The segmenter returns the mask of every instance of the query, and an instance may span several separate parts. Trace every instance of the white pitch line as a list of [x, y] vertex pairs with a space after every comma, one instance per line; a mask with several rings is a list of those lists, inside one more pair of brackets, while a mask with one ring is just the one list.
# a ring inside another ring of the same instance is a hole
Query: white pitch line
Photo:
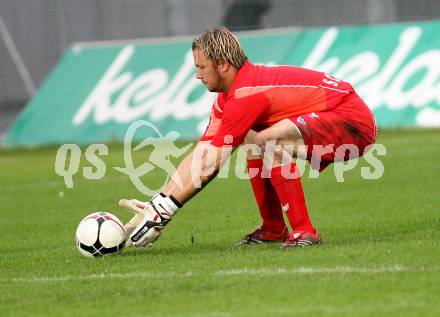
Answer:
[[341, 266], [322, 268], [302, 267], [294, 269], [282, 268], [270, 268], [252, 269], [248, 268], [225, 270], [220, 270], [212, 273], [178, 272], [139, 272], [117, 273], [107, 273], [83, 275], [47, 276], [23, 277], [16, 277], [8, 279], [4, 278], [0, 279], [0, 283], [52, 283], [73, 281], [131, 279], [169, 278], [176, 277], [184, 278], [198, 276], [230, 276], [239, 275], [246, 276], [257, 275], [262, 276], [285, 275], [335, 274], [378, 274], [414, 272], [419, 272], [438, 271], [440, 267], [428, 267], [410, 268], [400, 265], [385, 267], [359, 267]]
[[[162, 272], [164, 273], [157, 272], [153, 273], [145, 272], [131, 272], [127, 273], [107, 273], [84, 275], [70, 275], [55, 277], [47, 277], [47, 276], [28, 278], [22, 278], [18, 277], [10, 279], [9, 282], [22, 283], [43, 283], [60, 282], [82, 280], [102, 280], [140, 278], [154, 278], [177, 277], [189, 277], [194, 274], [191, 272], [182, 273], [170, 272]], [[5, 282], [5, 279], [1, 279], [0, 282]]]
[[293, 269], [278, 268], [272, 269], [263, 268], [261, 269], [250, 269], [246, 268], [240, 269], [226, 270], [217, 272], [217, 275], [266, 275], [289, 274], [312, 274], [335, 273], [390, 273], [407, 272], [412, 270], [401, 265], [397, 265], [389, 267], [379, 267], [375, 268], [359, 267], [339, 266], [331, 268], [318, 268], [304, 267]]

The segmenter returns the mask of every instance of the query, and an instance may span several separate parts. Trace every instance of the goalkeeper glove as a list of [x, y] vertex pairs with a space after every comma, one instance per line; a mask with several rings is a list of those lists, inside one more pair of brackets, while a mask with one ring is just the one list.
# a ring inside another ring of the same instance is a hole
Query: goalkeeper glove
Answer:
[[135, 213], [135, 216], [124, 226], [128, 237], [126, 245], [138, 247], [151, 246], [160, 236], [165, 226], [173, 217], [182, 205], [172, 197], [169, 197], [162, 193], [160, 193], [152, 197], [151, 202], [143, 202], [133, 199], [129, 200], [123, 199], [119, 202], [119, 205]]

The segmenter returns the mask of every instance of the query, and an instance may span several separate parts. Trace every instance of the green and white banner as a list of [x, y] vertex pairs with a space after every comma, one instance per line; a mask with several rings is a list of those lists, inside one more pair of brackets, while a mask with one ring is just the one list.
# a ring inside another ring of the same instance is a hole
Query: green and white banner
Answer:
[[[122, 141], [129, 124], [140, 119], [151, 121], [163, 135], [175, 130], [185, 139], [197, 138], [205, 128], [214, 95], [208, 92], [200, 82], [196, 80], [190, 47], [192, 38], [130, 43], [108, 43], [76, 44], [69, 49], [42, 86], [9, 130], [5, 141], [5, 145], [35, 145], [55, 143], [88, 143], [110, 141]], [[273, 30], [262, 33], [240, 33], [239, 37], [250, 60], [255, 63], [297, 65], [323, 71], [350, 82], [373, 110], [380, 127], [416, 126], [423, 127], [440, 127], [440, 21], [401, 24], [282, 30]], [[148, 136], [149, 131], [145, 131], [139, 138]]]

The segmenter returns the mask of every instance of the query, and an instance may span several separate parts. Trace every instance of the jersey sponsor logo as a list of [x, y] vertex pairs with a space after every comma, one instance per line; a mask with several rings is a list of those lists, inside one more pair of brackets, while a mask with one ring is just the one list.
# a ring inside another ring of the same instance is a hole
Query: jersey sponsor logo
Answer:
[[298, 123], [305, 125], [306, 123], [306, 122], [303, 117], [298, 117], [297, 120]]

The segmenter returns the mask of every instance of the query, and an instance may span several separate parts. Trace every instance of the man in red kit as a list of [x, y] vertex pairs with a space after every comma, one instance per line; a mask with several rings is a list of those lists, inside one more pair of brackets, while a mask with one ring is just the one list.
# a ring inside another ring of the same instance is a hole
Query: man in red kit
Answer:
[[[141, 247], [152, 244], [160, 235], [165, 226], [182, 206], [205, 186], [217, 173], [231, 151], [225, 151], [226, 147], [235, 148], [244, 143], [258, 145], [257, 151], [249, 151], [247, 158], [249, 173], [255, 174], [250, 179], [263, 224], [242, 239], [241, 244], [281, 242], [283, 247], [301, 247], [318, 244], [322, 241], [309, 217], [300, 178], [291, 176], [298, 171], [294, 160], [302, 155], [301, 148], [307, 149], [305, 155], [314, 168], [321, 170], [334, 161], [340, 161], [362, 155], [375, 140], [376, 128], [372, 112], [357, 95], [351, 85], [324, 73], [293, 66], [267, 66], [255, 65], [248, 61], [236, 37], [224, 27], [217, 27], [206, 32], [193, 41], [192, 47], [197, 79], [201, 80], [209, 91], [219, 93], [213, 105], [209, 124], [195, 149], [181, 162], [172, 178], [162, 191], [147, 202], [122, 199], [119, 205], [134, 212], [135, 216], [125, 226], [128, 237], [128, 245]], [[287, 216], [291, 229], [290, 233], [284, 221], [283, 211]], [[195, 159], [199, 159], [196, 171], [192, 167]], [[272, 155], [269, 163], [266, 155], [269, 151]], [[354, 147], [357, 151], [345, 151]], [[344, 151], [336, 151], [342, 146]]]

